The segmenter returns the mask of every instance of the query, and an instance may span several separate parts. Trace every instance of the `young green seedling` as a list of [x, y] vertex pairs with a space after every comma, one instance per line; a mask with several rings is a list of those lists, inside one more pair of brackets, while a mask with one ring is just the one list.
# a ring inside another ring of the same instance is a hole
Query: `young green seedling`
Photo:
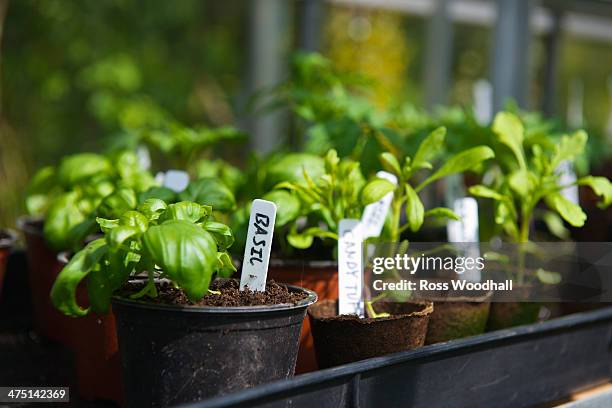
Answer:
[[[522, 249], [530, 238], [529, 232], [538, 204], [544, 202], [551, 211], [544, 212], [544, 219], [550, 230], [558, 236], [563, 236], [565, 231], [561, 218], [574, 227], [583, 226], [587, 216], [579, 205], [568, 200], [562, 193], [565, 188], [576, 185], [589, 186], [602, 200], [600, 205], [603, 209], [612, 203], [612, 185], [606, 177], [584, 176], [567, 185], [562, 183], [558, 171], [559, 166], [563, 163], [573, 163], [584, 151], [588, 137], [584, 131], [578, 131], [570, 135], [563, 136], [557, 144], [549, 140], [545, 143], [530, 141], [528, 146], [523, 124], [517, 116], [508, 112], [501, 112], [496, 115], [493, 126], [499, 145], [497, 149], [500, 165], [498, 169], [494, 169], [495, 178], [489, 186], [477, 185], [470, 188], [468, 192], [477, 197], [495, 200], [495, 221], [513, 241], [520, 244]], [[519, 283], [524, 283], [524, 251], [519, 252]]]

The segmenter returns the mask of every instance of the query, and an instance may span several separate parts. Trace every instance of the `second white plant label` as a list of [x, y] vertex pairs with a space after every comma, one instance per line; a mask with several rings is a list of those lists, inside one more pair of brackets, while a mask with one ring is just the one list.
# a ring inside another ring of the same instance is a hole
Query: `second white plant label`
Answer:
[[339, 314], [356, 314], [363, 317], [364, 307], [362, 299], [363, 280], [362, 253], [362, 236], [360, 220], [354, 219], [344, 219], [340, 221], [338, 231], [339, 235], [338, 248]]
[[253, 201], [251, 209], [245, 249], [242, 267], [240, 286], [240, 290], [248, 289], [254, 291], [265, 291], [267, 274], [272, 243], [276, 212], [277, 209], [275, 203], [265, 200], [257, 199]]

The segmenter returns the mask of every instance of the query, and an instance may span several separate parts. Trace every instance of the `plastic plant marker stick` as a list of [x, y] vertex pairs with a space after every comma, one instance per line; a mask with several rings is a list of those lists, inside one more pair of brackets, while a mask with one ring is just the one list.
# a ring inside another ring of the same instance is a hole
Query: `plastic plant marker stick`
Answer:
[[339, 296], [338, 302], [340, 315], [347, 314], [356, 314], [360, 316], [364, 316], [364, 304], [362, 299], [363, 281], [362, 240], [361, 224], [360, 220], [354, 219], [342, 219], [339, 224], [338, 257], [338, 274]]
[[168, 188], [178, 193], [184, 190], [188, 186], [189, 182], [189, 175], [185, 171], [177, 170], [168, 170], [165, 174], [163, 182], [163, 186]]
[[[448, 222], [447, 229], [448, 239], [450, 243], [479, 243], [479, 230], [478, 207], [476, 199], [469, 197], [464, 197], [454, 200], [453, 205], [453, 210], [461, 219], [458, 221], [453, 220]], [[466, 270], [463, 274], [462, 278], [470, 281], [477, 282], [481, 281], [481, 275], [480, 270], [474, 269], [472, 270]], [[467, 245], [467, 250], [464, 256], [475, 258], [480, 256], [479, 245]]]
[[[361, 221], [363, 231], [363, 235], [362, 237], [364, 240], [370, 237], [377, 237], [381, 234], [384, 224], [391, 202], [393, 199], [393, 192], [389, 192], [377, 202], [367, 205], [364, 209]], [[393, 174], [382, 171], [376, 173], [377, 177], [386, 179], [396, 185], [397, 185], [397, 179]]]
[[[559, 185], [569, 185], [575, 183], [577, 179], [576, 174], [570, 161], [564, 161], [559, 164], [557, 169], [559, 176]], [[574, 204], [579, 205], [579, 189], [577, 185], [572, 185], [561, 190], [561, 194], [568, 200]]]
[[247, 288], [253, 291], [265, 291], [267, 275], [277, 208], [273, 202], [260, 199], [255, 199], [252, 204], [249, 221], [246, 244], [242, 266], [242, 271], [240, 285], [240, 290]]

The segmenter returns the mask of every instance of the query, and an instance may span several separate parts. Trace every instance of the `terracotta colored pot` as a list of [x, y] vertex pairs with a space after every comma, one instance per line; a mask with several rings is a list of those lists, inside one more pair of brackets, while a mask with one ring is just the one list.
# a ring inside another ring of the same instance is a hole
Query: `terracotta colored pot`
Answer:
[[[121, 366], [115, 324], [115, 317], [112, 310], [106, 315], [99, 315], [92, 312], [85, 316], [77, 318], [71, 318], [71, 322], [76, 334], [72, 346], [75, 356], [75, 369], [77, 377], [78, 392], [81, 397], [88, 400], [101, 400], [112, 401], [118, 404], [123, 404], [123, 392], [121, 376]], [[85, 307], [88, 303], [88, 297], [85, 285], [80, 285], [77, 289], [77, 297], [79, 304]], [[69, 257], [65, 252], [59, 254], [57, 258], [62, 267], [67, 264]]]
[[31, 293], [33, 318], [36, 331], [43, 336], [72, 348], [74, 341], [81, 333], [75, 332], [74, 320], [64, 315], [53, 307], [50, 298], [50, 292], [56, 277], [61, 270], [63, 266], [57, 259], [57, 253], [48, 246], [43, 236], [43, 219], [27, 217], [18, 218], [18, 227], [24, 234], [26, 245], [26, 253], [28, 264], [28, 275]]
[[312, 305], [308, 311], [319, 367], [326, 368], [402, 351], [410, 350], [423, 346], [425, 341], [429, 318], [434, 309], [432, 302], [425, 301], [411, 302], [376, 302], [373, 306], [377, 313], [385, 312], [390, 313], [390, 317], [368, 318], [361, 318], [356, 315], [337, 315], [337, 301], [328, 300]]
[[0, 298], [2, 294], [2, 290], [6, 268], [6, 264], [8, 259], [8, 255], [14, 246], [16, 241], [16, 234], [12, 230], [8, 230], [0, 230]]
[[[326, 300], [338, 300], [338, 282], [337, 263], [329, 261], [287, 261], [271, 259], [268, 272], [268, 279], [273, 279], [276, 281], [312, 290], [317, 294], [319, 301]], [[307, 318], [303, 323], [300, 339], [300, 345], [296, 367], [296, 374], [314, 371], [318, 369], [311, 332], [310, 322]]]

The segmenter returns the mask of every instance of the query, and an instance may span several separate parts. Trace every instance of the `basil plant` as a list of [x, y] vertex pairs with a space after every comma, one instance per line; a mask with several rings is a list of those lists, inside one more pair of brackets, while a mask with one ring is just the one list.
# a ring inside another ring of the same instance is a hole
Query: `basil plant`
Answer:
[[[612, 185], [606, 177], [584, 176], [568, 184], [563, 184], [558, 167], [565, 163], [573, 164], [584, 153], [588, 137], [584, 131], [579, 130], [570, 135], [565, 135], [555, 144], [540, 137], [528, 139], [522, 121], [510, 112], [499, 112], [494, 119], [493, 130], [496, 136], [496, 149], [499, 165], [490, 171], [492, 181], [487, 185], [474, 185], [469, 190], [473, 196], [494, 200], [495, 208], [495, 221], [514, 242], [526, 244], [529, 240], [529, 228], [534, 217], [538, 211], [549, 228], [559, 238], [565, 238], [567, 234], [562, 219], [574, 227], [582, 227], [587, 217], [579, 205], [568, 200], [562, 193], [565, 188], [576, 185], [589, 186], [601, 199], [600, 207], [604, 208], [612, 204]], [[541, 202], [545, 203], [549, 210], [537, 208]]]
[[[430, 184], [449, 175], [477, 169], [484, 161], [495, 157], [494, 153], [488, 146], [478, 146], [465, 150], [446, 158], [444, 163], [434, 171], [434, 162], [439, 158], [444, 151], [446, 130], [443, 126], [431, 132], [421, 143], [412, 157], [407, 156], [401, 161], [391, 153], [385, 152], [380, 155], [380, 160], [384, 170], [394, 175], [397, 180], [396, 184], [384, 178], [377, 177], [368, 182], [361, 191], [361, 204], [366, 205], [376, 202], [390, 192], [394, 194], [390, 209], [390, 218], [385, 226], [385, 238], [392, 242], [399, 242], [402, 233], [409, 229], [413, 232], [419, 231], [426, 217], [440, 217], [454, 219], [459, 218], [450, 208], [438, 207], [426, 210], [419, 196], [420, 192]], [[433, 172], [421, 181], [414, 184], [415, 176], [423, 171]], [[403, 208], [406, 215], [406, 221], [403, 225], [401, 215]]]
[[[196, 301], [206, 294], [212, 280], [216, 277], [230, 277], [236, 270], [226, 250], [235, 242], [232, 232], [228, 226], [214, 219], [211, 206], [188, 201], [166, 204], [163, 200], [152, 198], [140, 204], [136, 210], [127, 211], [116, 219], [96, 218], [97, 222], [104, 233], [104, 237], [94, 240], [74, 255], [58, 276], [51, 291], [51, 299], [56, 308], [70, 316], [84, 316], [91, 310], [100, 313], [107, 313], [111, 298], [132, 276], [142, 274], [148, 277], [147, 283], [139, 293], [132, 294], [131, 298], [157, 297], [155, 277], [167, 278], [184, 292], [191, 301]], [[76, 296], [77, 286], [86, 279], [90, 307], [84, 308], [77, 303]]]
[[108, 202], [104, 206], [109, 208], [126, 200], [126, 191], [139, 192], [147, 190], [156, 185], [153, 176], [140, 167], [137, 155], [130, 151], [124, 151], [111, 156], [107, 156], [91, 153], [82, 153], [65, 157], [57, 167], [48, 166], [41, 169], [34, 176], [26, 191], [26, 206], [29, 214], [44, 217], [44, 234], [47, 241], [55, 250], [74, 248], [82, 242], [86, 236], [95, 231], [95, 212], [103, 203], [104, 199], [116, 193], [115, 202]]

